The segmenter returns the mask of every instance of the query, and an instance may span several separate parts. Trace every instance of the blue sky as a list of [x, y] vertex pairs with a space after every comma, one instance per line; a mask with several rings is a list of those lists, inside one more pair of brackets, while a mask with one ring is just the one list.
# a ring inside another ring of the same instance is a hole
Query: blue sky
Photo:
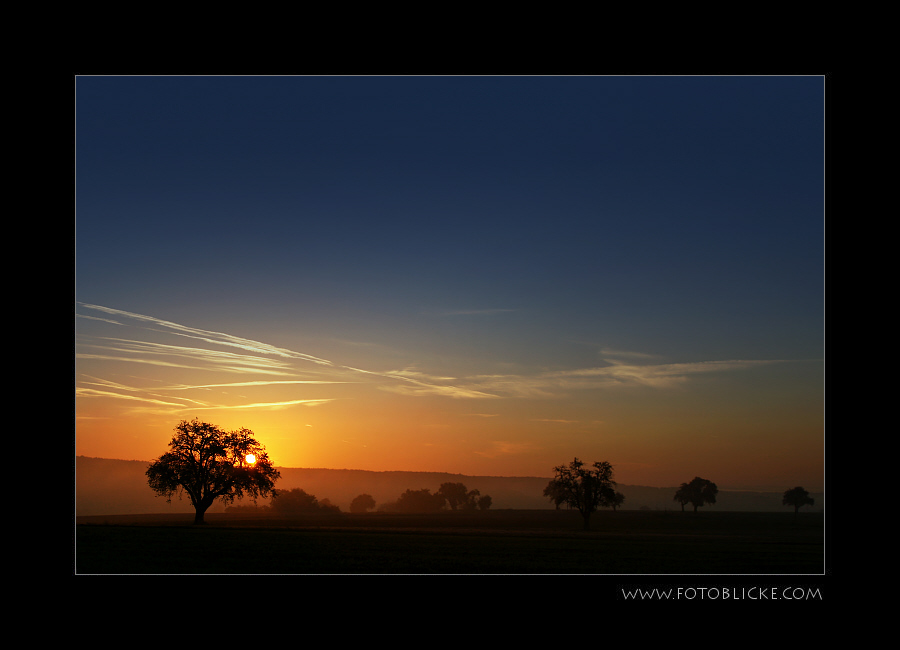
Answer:
[[[488, 377], [504, 377], [506, 410], [483, 420], [546, 409], [547, 421], [616, 422], [616, 432], [585, 432], [581, 438], [531, 435], [529, 459], [496, 466], [500, 472], [533, 473], [577, 455], [591, 462], [608, 448], [603, 436], [622, 435], [672, 396], [654, 389], [611, 398], [602, 386], [524, 402], [520, 388], [552, 373], [574, 373], [613, 367], [698, 369], [745, 363], [748, 378], [708, 386], [745, 413], [774, 400], [758, 391], [787, 389], [806, 410], [797, 440], [818, 445], [813, 466], [821, 469], [824, 333], [824, 78], [812, 76], [754, 77], [86, 77], [76, 80], [76, 302], [76, 388], [88, 389], [84, 375], [115, 383], [131, 396], [149, 388], [151, 378], [83, 355], [122, 332], [92, 331], [93, 327], [125, 327], [95, 320], [101, 307], [262, 342], [375, 373], [421, 373], [438, 383], [496, 392]], [[81, 391], [75, 441], [90, 455], [123, 457], [118, 446], [102, 453], [111, 431], [133, 420], [117, 399]], [[454, 435], [466, 436], [439, 405], [420, 395], [390, 407], [406, 422], [434, 416]], [[334, 429], [374, 430], [384, 402], [365, 410], [368, 394], [340, 398], [355, 401], [353, 419]], [[421, 452], [422, 468], [464, 472], [491, 469], [464, 461], [471, 448], [452, 457]], [[367, 455], [336, 456], [323, 432], [316, 460], [331, 467], [365, 465]], [[183, 415], [163, 414], [141, 439], [157, 447]], [[727, 467], [738, 466], [754, 434], [737, 413], [731, 423], [741, 431]], [[516, 442], [517, 424], [482, 434], [483, 443]], [[390, 454], [371, 451], [373, 469], [417, 469], [405, 455], [402, 467], [388, 467]], [[691, 417], [673, 405], [700, 399], [693, 393], [675, 401], [662, 422]], [[760, 423], [760, 441], [794, 434]], [[284, 465], [307, 466], [288, 443], [284, 443]], [[639, 463], [638, 445], [623, 455]], [[143, 442], [134, 441], [136, 457], [145, 457]], [[373, 394], [399, 400], [396, 390]]]

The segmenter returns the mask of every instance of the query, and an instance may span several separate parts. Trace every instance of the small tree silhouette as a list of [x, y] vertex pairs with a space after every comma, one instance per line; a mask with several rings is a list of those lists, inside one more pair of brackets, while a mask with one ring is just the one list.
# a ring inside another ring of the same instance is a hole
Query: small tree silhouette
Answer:
[[442, 496], [451, 510], [455, 510], [460, 507], [465, 507], [469, 499], [466, 486], [461, 483], [446, 482], [442, 484], [436, 494]]
[[417, 490], [407, 489], [390, 508], [397, 511], [410, 513], [433, 512], [439, 511], [443, 507], [445, 499], [442, 494], [436, 493], [432, 494], [428, 488]]
[[623, 504], [625, 499], [625, 495], [619, 491], [615, 491], [612, 496], [605, 500], [604, 505], [607, 507], [611, 507], [614, 512]]
[[373, 497], [368, 494], [361, 494], [354, 498], [350, 505], [350, 513], [363, 513], [370, 509], [375, 508], [376, 503]]
[[706, 479], [696, 477], [689, 483], [683, 483], [676, 492], [674, 496], [674, 500], [682, 504], [682, 512], [686, 504], [690, 503], [693, 507], [695, 512], [706, 503], [715, 504], [718, 491], [716, 484]]
[[808, 492], [802, 487], [798, 486], [784, 492], [783, 497], [783, 505], [788, 505], [793, 506], [795, 510], [796, 515], [799, 511], [800, 507], [807, 505], [811, 506], [814, 505], [814, 498], [810, 497]]
[[272, 499], [271, 508], [274, 512], [284, 515], [289, 515], [305, 513], [318, 512], [322, 510], [321, 504], [315, 495], [308, 493], [304, 490], [299, 488], [294, 488], [288, 491], [280, 490], [275, 498]]

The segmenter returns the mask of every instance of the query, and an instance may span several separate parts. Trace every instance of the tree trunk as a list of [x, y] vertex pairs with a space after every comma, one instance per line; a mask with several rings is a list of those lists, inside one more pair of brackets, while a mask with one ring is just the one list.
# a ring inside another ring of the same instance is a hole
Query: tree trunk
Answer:
[[196, 510], [194, 524], [205, 524], [204, 517], [205, 512], [212, 506], [218, 496], [214, 494], [205, 494], [193, 504]]
[[194, 525], [205, 524], [204, 516], [209, 507], [211, 506], [214, 499], [203, 499], [199, 504], [195, 504], [195, 514]]

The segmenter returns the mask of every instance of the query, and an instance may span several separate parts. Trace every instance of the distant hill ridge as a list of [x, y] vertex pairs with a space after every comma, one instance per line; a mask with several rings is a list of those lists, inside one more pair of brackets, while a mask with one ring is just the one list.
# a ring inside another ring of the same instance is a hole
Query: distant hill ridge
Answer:
[[[352, 499], [363, 493], [370, 494], [378, 504], [394, 501], [408, 489], [417, 490], [426, 488], [434, 492], [445, 482], [457, 482], [491, 496], [494, 509], [550, 509], [554, 507], [542, 493], [551, 477], [517, 477], [473, 476], [439, 472], [383, 471], [313, 468], [279, 468], [281, 478], [275, 487], [286, 490], [300, 488], [322, 500], [326, 498], [346, 512]], [[76, 515], [146, 514], [172, 512], [192, 512], [189, 500], [173, 498], [171, 505], [150, 490], [144, 473], [150, 461], [108, 459], [82, 456], [77, 456], [75, 465]], [[720, 490], [716, 506], [705, 506], [703, 510], [744, 511], [789, 511], [781, 502], [781, 493]], [[622, 510], [634, 510], [644, 507], [654, 510], [680, 510], [680, 506], [672, 500], [676, 489], [623, 485], [616, 486], [626, 497]], [[814, 510], [821, 510], [825, 504], [823, 494], [812, 494], [816, 501]], [[225, 508], [217, 503], [211, 511], [220, 512]]]

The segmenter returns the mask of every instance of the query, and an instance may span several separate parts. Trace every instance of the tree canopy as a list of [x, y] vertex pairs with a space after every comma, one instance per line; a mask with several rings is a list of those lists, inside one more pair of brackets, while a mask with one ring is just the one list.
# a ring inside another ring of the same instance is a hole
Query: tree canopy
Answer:
[[562, 504], [566, 503], [566, 495], [562, 487], [555, 482], [555, 480], [551, 480], [544, 489], [543, 496], [548, 497], [554, 504], [557, 510]]
[[451, 510], [456, 510], [459, 506], [464, 506], [468, 500], [468, 494], [466, 486], [461, 483], [444, 482], [436, 493], [442, 496]]
[[272, 499], [271, 510], [282, 515], [291, 515], [308, 513], [339, 512], [339, 507], [331, 504], [328, 499], [319, 500], [313, 495], [300, 488], [294, 488], [288, 491], [279, 490], [276, 496]]
[[354, 498], [350, 505], [350, 513], [362, 513], [367, 511], [367, 510], [375, 508], [376, 503], [373, 497], [368, 494], [361, 494]]
[[554, 467], [555, 476], [544, 490], [544, 494], [557, 504], [565, 503], [579, 510], [583, 518], [584, 530], [590, 530], [590, 517], [600, 507], [606, 507], [616, 502], [615, 483], [613, 479], [613, 466], [607, 461], [597, 461], [589, 469], [576, 457], [570, 464]]
[[810, 497], [809, 492], [800, 486], [797, 486], [784, 492], [783, 497], [783, 505], [789, 505], [794, 507], [795, 513], [799, 512], [799, 508], [806, 505], [810, 506], [814, 505], [814, 498]]
[[436, 493], [432, 494], [428, 488], [417, 490], [407, 489], [398, 499], [396, 503], [396, 510], [403, 512], [435, 512], [443, 508], [445, 500], [442, 494]]
[[448, 482], [442, 484], [436, 494], [442, 496], [451, 510], [455, 510], [460, 509], [464, 510], [489, 509], [492, 503], [492, 498], [488, 495], [481, 495], [478, 489], [469, 490], [464, 484]]
[[160, 496], [165, 496], [168, 502], [176, 493], [180, 499], [186, 492], [195, 510], [195, 523], [204, 523], [204, 514], [217, 498], [228, 504], [247, 495], [255, 502], [257, 498], [276, 494], [274, 483], [281, 475], [272, 465], [263, 445], [255, 440], [253, 432], [245, 428], [227, 432], [215, 425], [195, 420], [179, 422], [169, 446], [170, 450], [152, 462], [146, 471], [150, 488]]
[[691, 504], [695, 512], [706, 503], [715, 504], [718, 491], [716, 484], [706, 479], [696, 477], [688, 483], [682, 483], [674, 496], [674, 500], [682, 504], [682, 512], [685, 505]]
[[625, 495], [619, 491], [615, 491], [612, 497], [604, 505], [611, 507], [614, 511], [625, 502]]
[[428, 488], [417, 490], [407, 489], [395, 502], [382, 504], [378, 509], [383, 511], [415, 513], [435, 512], [440, 511], [447, 506], [452, 510], [488, 510], [492, 504], [492, 498], [488, 495], [481, 495], [478, 489], [468, 490], [464, 484], [447, 482], [441, 485], [439, 489], [433, 493]]

